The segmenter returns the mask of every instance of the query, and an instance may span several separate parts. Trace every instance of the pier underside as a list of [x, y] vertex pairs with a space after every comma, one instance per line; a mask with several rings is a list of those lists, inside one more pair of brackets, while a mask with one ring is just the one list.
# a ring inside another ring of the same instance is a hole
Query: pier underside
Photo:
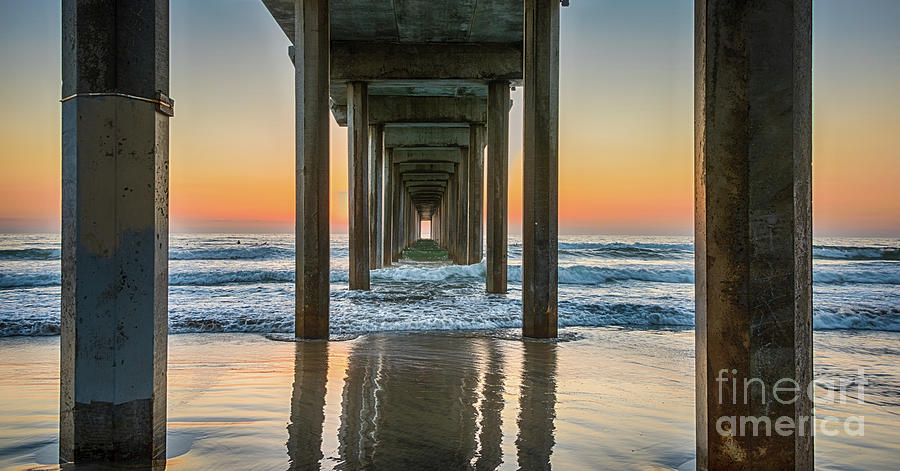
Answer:
[[[348, 131], [349, 289], [370, 290], [370, 270], [389, 266], [400, 259], [443, 259], [459, 264], [485, 263], [485, 291], [507, 293], [508, 142], [511, 86], [523, 86], [522, 337], [556, 338], [558, 326], [558, 193], [560, 0], [262, 0], [292, 45], [287, 53], [296, 68], [296, 205], [295, 338], [328, 340], [330, 287], [329, 171], [331, 115]], [[813, 469], [811, 435], [743, 436], [718, 428], [723, 417], [811, 420], [812, 400], [804, 394], [787, 404], [770, 395], [731, 396], [738, 386], [756, 378], [768, 385], [787, 379], [804, 391], [812, 379], [811, 234], [811, 0], [767, 2], [695, 0], [696, 431], [698, 469]], [[169, 119], [175, 113], [169, 90], [169, 0], [62, 0], [62, 259], [60, 460], [84, 462], [149, 463], [166, 457]], [[522, 409], [529, 412], [544, 400], [534, 396]], [[430, 239], [422, 240], [424, 221], [430, 222]], [[294, 384], [307, 392], [307, 375]], [[725, 371], [735, 383], [719, 381]]]

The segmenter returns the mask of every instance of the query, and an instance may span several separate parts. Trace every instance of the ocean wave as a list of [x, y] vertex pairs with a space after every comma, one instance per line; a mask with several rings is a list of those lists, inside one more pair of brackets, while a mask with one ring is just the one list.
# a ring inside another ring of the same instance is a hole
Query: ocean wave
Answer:
[[[585, 243], [559, 242], [558, 253], [562, 256], [604, 258], [659, 259], [683, 258], [693, 256], [693, 244], [633, 243]], [[290, 259], [294, 257], [296, 251], [291, 247], [260, 245], [217, 247], [170, 247], [169, 260], [261, 260]], [[900, 261], [900, 247], [871, 247], [816, 245], [813, 249], [813, 258], [823, 260]], [[0, 249], [0, 260], [8, 261], [29, 260], [59, 260], [61, 251], [57, 248], [50, 249], [46, 248], [29, 247], [20, 249]], [[332, 247], [332, 257], [339, 257], [348, 255], [346, 247]], [[521, 244], [510, 244], [509, 251], [513, 254], [521, 254]]]
[[[333, 334], [354, 334], [391, 331], [434, 331], [485, 330], [521, 327], [521, 303], [512, 302], [499, 309], [482, 310], [472, 309], [449, 313], [442, 309], [430, 309], [421, 303], [371, 309], [362, 314], [358, 311], [347, 312], [339, 307], [334, 310], [331, 317], [331, 330]], [[694, 326], [694, 314], [692, 309], [649, 303], [588, 303], [559, 300], [559, 327], [595, 327], [614, 326], [633, 327], [678, 326], [690, 328]], [[231, 312], [226, 315], [208, 309], [190, 310], [179, 309], [178, 313], [169, 313], [169, 333], [293, 333], [293, 312], [289, 309], [255, 311], [245, 313]], [[838, 311], [815, 309], [813, 325], [815, 330], [866, 330], [900, 332], [900, 309], [845, 308]], [[48, 336], [59, 335], [59, 318], [48, 316], [44, 318], [0, 319], [0, 337], [21, 336]]]
[[27, 336], [33, 337], [36, 336], [55, 336], [60, 334], [60, 328], [59, 319], [6, 319], [0, 320], [0, 337]]
[[653, 304], [629, 303], [600, 303], [586, 304], [559, 300], [559, 322], [561, 326], [694, 326], [694, 315], [692, 310]]
[[[636, 267], [621, 268], [575, 265], [558, 268], [558, 282], [562, 284], [585, 285], [594, 285], [622, 281], [640, 281], [670, 283], [693, 283], [693, 270], [688, 268], [672, 268], [658, 267], [654, 268]], [[522, 266], [508, 266], [508, 280], [512, 282], [522, 282]]]
[[61, 251], [58, 249], [26, 248], [24, 249], [4, 249], [0, 250], [0, 260], [59, 260]]
[[874, 330], [900, 332], [900, 308], [880, 309], [875, 309], [863, 307], [857, 307], [853, 309], [843, 309], [836, 311], [821, 309], [814, 309], [814, 330], [834, 330], [838, 329], [857, 330]]
[[900, 271], [883, 268], [882, 270], [874, 269], [868, 269], [864, 270], [860, 269], [852, 270], [848, 269], [836, 270], [813, 270], [813, 281], [817, 284], [877, 284], [896, 285], [900, 284]]
[[814, 258], [819, 259], [848, 260], [900, 260], [900, 248], [892, 247], [859, 247], [837, 246], [814, 246], [813, 251]]
[[377, 280], [403, 282], [441, 281], [464, 280], [481, 280], [485, 279], [486, 267], [484, 262], [472, 265], [448, 265], [433, 267], [402, 266], [371, 271], [372, 278]]
[[[565, 285], [599, 285], [618, 282], [635, 281], [659, 283], [694, 283], [694, 273], [693, 268], [649, 266], [600, 267], [584, 265], [558, 267], [558, 283]], [[256, 283], [294, 283], [293, 269], [236, 270], [201, 270], [170, 273], [169, 282], [170, 286], [211, 286]], [[465, 266], [451, 265], [436, 267], [416, 267], [404, 266], [371, 271], [371, 278], [378, 281], [401, 282], [483, 281], [485, 277], [485, 263]], [[877, 269], [823, 269], [814, 271], [814, 284], [869, 284], [900, 285], [900, 270]], [[60, 285], [59, 273], [36, 272], [32, 273], [0, 273], [0, 289], [21, 289]], [[522, 281], [522, 266], [511, 264], [508, 268], [508, 282], [518, 283]], [[330, 282], [344, 283], [349, 280], [347, 270], [331, 269]]]
[[249, 247], [213, 248], [171, 249], [169, 255], [169, 260], [255, 260], [270, 259], [293, 258], [295, 253], [293, 249], [271, 246], [251, 246]]
[[0, 272], [0, 289], [13, 289], [30, 288], [48, 286], [58, 286], [61, 282], [59, 273], [29, 273], [25, 274], [17, 273], [4, 273]]

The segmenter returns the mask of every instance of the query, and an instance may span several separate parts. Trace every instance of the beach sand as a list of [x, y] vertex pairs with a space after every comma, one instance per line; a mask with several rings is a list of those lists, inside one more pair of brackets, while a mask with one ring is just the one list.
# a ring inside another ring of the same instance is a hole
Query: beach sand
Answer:
[[[693, 330], [579, 328], [562, 330], [563, 342], [521, 341], [515, 331], [447, 333], [371, 334], [344, 341], [297, 343], [271, 340], [258, 334], [182, 334], [169, 337], [168, 454], [166, 469], [471, 469], [694, 469], [694, 387]], [[817, 401], [818, 416], [865, 416], [865, 436], [816, 436], [816, 461], [818, 469], [891, 469], [898, 461], [900, 394], [897, 332], [857, 332], [816, 332], [816, 376], [854, 376], [862, 365], [873, 384], [862, 403], [835, 404]], [[0, 338], [0, 469], [56, 469], [58, 442], [58, 337]], [[866, 348], [856, 348], [862, 335]]]

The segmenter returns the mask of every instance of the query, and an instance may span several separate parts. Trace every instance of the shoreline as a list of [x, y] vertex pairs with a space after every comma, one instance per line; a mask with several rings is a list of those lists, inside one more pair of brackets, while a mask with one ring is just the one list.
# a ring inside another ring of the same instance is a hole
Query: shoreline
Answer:
[[[570, 341], [532, 342], [513, 337], [517, 329], [498, 331], [453, 331], [372, 333], [334, 342], [277, 342], [255, 333], [170, 334], [169, 338], [168, 469], [286, 468], [320, 452], [323, 470], [354, 463], [378, 467], [384, 460], [422, 468], [422, 463], [435, 462], [496, 464], [496, 469], [514, 469], [528, 459], [547, 460], [556, 469], [633, 468], [676, 469], [689, 467], [694, 453], [694, 383], [693, 330], [597, 327], [560, 329]], [[816, 332], [816, 376], [829, 376], [851, 373], [862, 365], [879, 381], [862, 404], [817, 404], [817, 416], [865, 415], [866, 436], [816, 436], [816, 469], [885, 469], [897, 460], [897, 452], [889, 447], [900, 438], [893, 424], [900, 408], [895, 392], [900, 386], [900, 376], [883, 355], [898, 355], [898, 333], [851, 332], [847, 335]], [[12, 469], [56, 469], [59, 336], [0, 338], [0, 467]]]

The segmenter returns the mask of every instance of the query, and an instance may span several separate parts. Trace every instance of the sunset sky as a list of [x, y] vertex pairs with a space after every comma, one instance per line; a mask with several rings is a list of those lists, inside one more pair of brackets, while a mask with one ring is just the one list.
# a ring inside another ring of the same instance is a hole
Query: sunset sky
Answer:
[[[560, 141], [560, 228], [563, 233], [691, 234], [693, 212], [693, 2], [686, 0], [624, 1], [576, 0], [561, 13]], [[176, 101], [176, 117], [171, 120], [171, 226], [173, 231], [292, 231], [294, 204], [294, 130], [293, 67], [286, 53], [289, 42], [259, 0], [171, 0], [171, 95]], [[814, 0], [814, 222], [816, 235], [900, 235], [900, 2], [893, 0]], [[0, 192], [0, 231], [58, 231], [60, 196], [60, 0], [0, 0]], [[331, 231], [347, 232], [347, 131], [331, 121]], [[521, 223], [522, 93], [515, 91], [510, 130], [510, 232], [519, 233]]]

